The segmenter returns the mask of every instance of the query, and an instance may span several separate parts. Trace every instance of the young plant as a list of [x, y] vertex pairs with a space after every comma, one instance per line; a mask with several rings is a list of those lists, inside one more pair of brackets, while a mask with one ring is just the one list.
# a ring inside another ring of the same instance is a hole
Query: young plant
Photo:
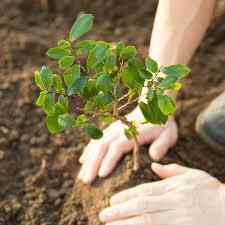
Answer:
[[[122, 43], [110, 43], [98, 40], [84, 40], [78, 41], [79, 38], [90, 30], [93, 24], [93, 16], [90, 14], [80, 14], [71, 28], [68, 39], [58, 41], [57, 46], [49, 49], [47, 55], [58, 62], [58, 68], [56, 73], [48, 66], [43, 66], [40, 70], [35, 72], [35, 81], [40, 90], [40, 94], [36, 102], [37, 106], [41, 107], [46, 114], [46, 122], [48, 130], [52, 133], [56, 133], [72, 127], [83, 128], [86, 134], [94, 139], [98, 139], [102, 137], [103, 133], [96, 124], [103, 122], [108, 125], [115, 120], [119, 120], [127, 127], [123, 130], [126, 136], [134, 141], [134, 147], [133, 151], [134, 161], [134, 170], [137, 170], [139, 166], [139, 150], [137, 122], [128, 120], [125, 114], [132, 104], [137, 103], [142, 94], [142, 99], [138, 104], [145, 119], [142, 123], [160, 124], [164, 124], [168, 119], [176, 110], [173, 100], [167, 95], [167, 91], [177, 91], [181, 86], [180, 80], [190, 73], [190, 69], [184, 65], [159, 66], [156, 61], [148, 57], [143, 59], [137, 55], [137, 49], [133, 46], [126, 46]], [[143, 97], [142, 92], [142, 88], [147, 88], [148, 91]]]

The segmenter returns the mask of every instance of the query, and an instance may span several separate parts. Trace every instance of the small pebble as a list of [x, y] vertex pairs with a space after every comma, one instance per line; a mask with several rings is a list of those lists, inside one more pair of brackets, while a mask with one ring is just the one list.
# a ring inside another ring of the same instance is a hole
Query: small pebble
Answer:
[[5, 152], [1, 150], [0, 151], [0, 160], [3, 160], [5, 155]]
[[62, 202], [63, 201], [59, 198], [57, 198], [54, 203], [55, 208], [56, 207], [59, 207]]

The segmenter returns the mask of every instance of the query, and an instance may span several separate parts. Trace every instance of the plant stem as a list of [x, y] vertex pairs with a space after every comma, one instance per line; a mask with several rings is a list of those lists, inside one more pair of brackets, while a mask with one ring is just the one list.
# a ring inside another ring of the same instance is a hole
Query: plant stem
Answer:
[[139, 98], [137, 98], [131, 101], [132, 102], [127, 102], [126, 104], [121, 106], [121, 107], [118, 108], [118, 112], [121, 113], [121, 111], [125, 110], [126, 108], [132, 104], [137, 102]]
[[[117, 84], [115, 84], [113, 95], [114, 97], [113, 113], [113, 117], [117, 120], [119, 120], [129, 128], [132, 128], [133, 124], [124, 116], [121, 116], [119, 115], [121, 111], [125, 109], [126, 107], [135, 102], [139, 99], [138, 98], [118, 108], [118, 103], [128, 97], [129, 95], [128, 93], [123, 96], [122, 97], [118, 99], [116, 94]], [[133, 153], [133, 170], [136, 171], [139, 169], [139, 146], [138, 139], [136, 134], [133, 134], [133, 140], [134, 144]], [[123, 66], [123, 62], [121, 62], [119, 71], [120, 69], [120, 72]]]
[[[139, 154], [139, 144], [138, 139], [136, 134], [133, 134], [133, 140], [134, 144], [133, 153], [133, 170], [136, 171], [139, 169], [139, 160], [140, 162], [139, 157], [140, 159]], [[131, 122], [124, 116], [118, 116], [115, 118], [119, 120], [123, 123], [130, 128], [133, 126]]]
[[139, 154], [139, 145], [138, 140], [136, 135], [134, 135], [133, 138], [134, 143], [133, 154], [133, 170], [136, 171], [139, 169], [139, 162], [140, 161], [139, 157], [140, 159]]
[[118, 101], [119, 102], [123, 100], [129, 96], [129, 93], [126, 93], [126, 94], [119, 98]]

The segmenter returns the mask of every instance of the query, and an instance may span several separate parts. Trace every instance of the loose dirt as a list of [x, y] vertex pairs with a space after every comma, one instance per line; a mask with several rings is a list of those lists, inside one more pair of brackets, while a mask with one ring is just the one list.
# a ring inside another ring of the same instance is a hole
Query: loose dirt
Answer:
[[[50, 136], [46, 128], [43, 119], [44, 115], [35, 107], [34, 102], [38, 92], [33, 83], [33, 72], [48, 60], [45, 53], [48, 48], [55, 45], [57, 39], [64, 36], [79, 11], [83, 10], [96, 13], [96, 24], [93, 31], [87, 36], [94, 39], [99, 38], [114, 41], [123, 41], [137, 45], [142, 54], [146, 55], [157, 1], [130, 1], [126, 0], [122, 1], [114, 0], [79, 1], [65, 0], [56, 5], [56, 1], [51, 0], [47, 10], [45, 4], [38, 0], [27, 1], [23, 0], [2, 0], [0, 10], [0, 38], [1, 42], [0, 53], [0, 162], [0, 225], [99, 225], [98, 214], [100, 210], [108, 204], [109, 197], [121, 190], [146, 182], [154, 181], [158, 179], [150, 170], [150, 162], [147, 151], [147, 146], [142, 147], [141, 162], [141, 169], [136, 173], [131, 172], [132, 162], [130, 154], [125, 157], [112, 175], [106, 179], [99, 179], [91, 186], [81, 184], [76, 178], [79, 168], [78, 158], [83, 148], [88, 141], [81, 132], [74, 130], [69, 130], [64, 133]], [[217, 19], [213, 24], [205, 39], [193, 60], [191, 66], [193, 70], [191, 77], [186, 80], [185, 87], [179, 95], [177, 119], [179, 126], [179, 141], [162, 162], [175, 162], [184, 165], [205, 170], [225, 182], [225, 154], [215, 152], [201, 141], [194, 131], [195, 120], [200, 111], [206, 107], [212, 99], [224, 91], [225, 83], [225, 72], [224, 68], [225, 60], [225, 18], [222, 14], [224, 1], [219, 1], [220, 8], [217, 12]]]

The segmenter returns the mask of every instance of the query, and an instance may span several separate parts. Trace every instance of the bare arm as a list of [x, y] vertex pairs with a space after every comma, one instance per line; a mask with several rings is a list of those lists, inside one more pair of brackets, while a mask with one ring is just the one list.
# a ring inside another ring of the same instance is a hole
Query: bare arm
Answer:
[[156, 16], [151, 40], [150, 49], [149, 55], [156, 60], [162, 65], [176, 64], [178, 63], [185, 64], [189, 63], [190, 60], [197, 47], [198, 47], [209, 25], [212, 18], [215, 6], [216, 0], [160, 0], [159, 3]]
[[[152, 35], [149, 52], [150, 57], [156, 60], [159, 64], [164, 66], [168, 65], [177, 64], [188, 64], [197, 47], [198, 47], [207, 29], [210, 24], [215, 6], [216, 0], [160, 0], [159, 3], [155, 19]], [[143, 97], [147, 93], [148, 89], [144, 88], [142, 94]], [[168, 93], [171, 97], [176, 98], [176, 94], [172, 93]], [[142, 97], [139, 99], [142, 100]]]

